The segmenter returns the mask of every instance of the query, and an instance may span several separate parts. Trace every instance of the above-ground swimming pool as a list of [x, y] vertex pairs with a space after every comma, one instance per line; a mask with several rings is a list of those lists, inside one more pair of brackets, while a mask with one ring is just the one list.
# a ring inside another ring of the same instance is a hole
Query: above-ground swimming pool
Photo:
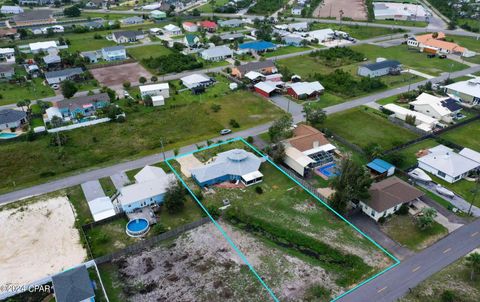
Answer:
[[328, 178], [331, 178], [339, 175], [339, 172], [336, 166], [336, 163], [331, 163], [324, 166], [317, 168], [317, 171], [322, 174]]
[[146, 219], [142, 218], [137, 218], [139, 219], [134, 219], [129, 221], [126, 226], [126, 232], [129, 236], [134, 237], [140, 237], [147, 233], [149, 230], [149, 223]]
[[8, 139], [17, 137], [17, 134], [15, 133], [0, 133], [0, 139]]

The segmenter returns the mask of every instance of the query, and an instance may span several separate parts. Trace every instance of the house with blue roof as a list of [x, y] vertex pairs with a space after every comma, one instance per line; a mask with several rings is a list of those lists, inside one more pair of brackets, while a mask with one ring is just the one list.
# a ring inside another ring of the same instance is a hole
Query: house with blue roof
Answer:
[[395, 170], [395, 166], [381, 159], [377, 158], [374, 159], [374, 160], [367, 164], [367, 167], [371, 172], [373, 175], [378, 176], [388, 177], [394, 174]]
[[259, 52], [263, 52], [272, 50], [272, 51], [277, 49], [277, 45], [271, 42], [265, 41], [259, 40], [261, 41], [256, 41], [243, 43], [239, 45], [239, 50], [250, 51]]
[[62, 100], [55, 103], [55, 107], [57, 107], [65, 120], [78, 119], [78, 117], [86, 117], [90, 116], [95, 115], [97, 110], [106, 107], [110, 105], [110, 98], [107, 93], [102, 93], [94, 95], [89, 95], [71, 98]]
[[263, 180], [263, 175], [259, 170], [260, 166], [264, 159], [258, 157], [252, 153], [241, 149], [234, 149], [220, 153], [208, 164], [190, 170], [192, 177], [197, 184], [202, 187], [210, 186], [227, 181], [233, 181], [240, 182], [246, 186], [248, 186], [259, 183]]

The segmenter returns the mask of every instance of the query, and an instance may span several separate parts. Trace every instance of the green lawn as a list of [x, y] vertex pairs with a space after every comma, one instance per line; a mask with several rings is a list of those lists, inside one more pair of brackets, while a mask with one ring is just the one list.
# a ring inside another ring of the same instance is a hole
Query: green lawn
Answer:
[[106, 177], [99, 179], [99, 181], [103, 189], [106, 196], [111, 196], [115, 194], [117, 190], [116, 189], [110, 177]]
[[356, 39], [363, 40], [373, 38], [373, 37], [384, 36], [392, 34], [397, 34], [405, 31], [402, 30], [380, 27], [369, 26], [351, 25], [328, 24], [326, 23], [313, 23], [311, 26], [312, 30], [331, 28], [333, 30], [345, 31], [346, 32]]
[[[349, 252], [353, 249], [357, 250], [356, 255], [370, 255], [374, 253], [381, 253], [372, 244], [327, 209], [291, 180], [269, 163], [263, 163], [260, 170], [264, 176], [263, 183], [240, 190], [232, 189], [225, 189], [214, 187], [215, 194], [203, 195], [202, 203], [208, 207], [218, 207], [223, 205], [222, 200], [227, 199], [232, 203], [223, 217], [241, 228], [246, 227], [252, 231], [261, 238], [270, 242], [275, 246], [275, 242], [287, 243], [292, 242], [298, 244], [297, 240], [302, 240], [304, 247], [322, 254], [320, 258], [310, 257], [306, 254], [303, 254], [293, 247], [286, 248], [287, 252], [303, 255], [311, 263], [319, 265], [335, 275], [337, 284], [345, 286], [361, 280], [378, 270], [383, 264], [377, 263], [372, 267], [366, 265], [360, 257], [355, 256]], [[196, 157], [204, 161], [219, 152], [225, 151], [240, 146], [234, 142], [232, 145], [226, 145], [194, 154]], [[187, 181], [192, 189], [197, 186], [188, 178]], [[256, 187], [262, 187], [262, 194], [256, 193]], [[350, 264], [343, 263], [345, 258], [351, 258]], [[251, 225], [250, 229], [246, 224]]]
[[[207, 3], [199, 7], [196, 8], [202, 13], [211, 13], [213, 12], [213, 8], [211, 4], [209, 3]], [[230, 1], [228, 0], [216, 0], [215, 3], [215, 7], [220, 7], [224, 5]]]
[[480, 152], [480, 121], [475, 121], [464, 126], [448, 131], [441, 135], [441, 137], [465, 147], [467, 147]]
[[47, 86], [42, 83], [43, 79], [35, 78], [30, 81], [20, 84], [11, 84], [3, 81], [0, 85], [0, 95], [2, 96], [0, 99], [0, 105], [12, 104], [16, 103], [21, 100], [27, 99], [34, 100], [41, 98], [49, 97], [55, 95], [54, 90]]
[[[240, 124], [240, 128], [232, 128], [234, 132], [268, 122], [277, 118], [282, 114], [282, 110], [250, 92], [243, 90], [231, 92], [228, 87], [228, 81], [220, 79], [220, 83], [208, 88], [204, 94], [195, 96], [188, 91], [172, 95], [163, 107], [146, 107], [139, 105], [127, 106], [121, 102], [127, 115], [125, 123], [105, 123], [86, 128], [76, 129], [65, 133], [69, 138], [67, 144], [60, 148], [50, 146], [50, 135], [39, 136], [35, 141], [29, 142], [24, 141], [4, 142], [0, 145], [0, 153], [4, 154], [0, 163], [0, 174], [9, 176], [0, 179], [0, 191], [5, 192], [14, 189], [11, 184], [15, 180], [17, 188], [44, 182], [96, 166], [110, 165], [126, 159], [132, 159], [152, 154], [161, 151], [160, 139], [163, 139], [165, 149], [169, 150], [218, 136], [221, 129], [230, 128], [230, 120], [234, 119]], [[219, 112], [213, 112], [211, 108], [213, 104], [221, 105]]]
[[[135, 16], [136, 15], [130, 14], [129, 15], [117, 13], [116, 14], [111, 12], [107, 13], [97, 12], [82, 12], [82, 17], [86, 18], [90, 17], [93, 18], [101, 18], [105, 20], [105, 21], [118, 20], [126, 18]], [[141, 14], [140, 14], [137, 16], [141, 16]]]
[[374, 23], [382, 24], [386, 24], [396, 26], [405, 26], [422, 27], [426, 27], [428, 26], [428, 22], [422, 21], [417, 21], [399, 20], [375, 20]]
[[368, 109], [365, 107], [359, 107], [330, 115], [325, 122], [325, 127], [344, 138], [350, 142], [363, 148], [372, 143], [377, 143], [384, 149], [388, 149], [416, 138], [417, 135], [404, 128], [397, 126], [390, 122], [385, 118], [373, 113], [374, 109]]
[[272, 57], [277, 56], [288, 54], [305, 51], [310, 50], [313, 48], [307, 47], [285, 46], [286, 47], [280, 47], [276, 50], [275, 51], [267, 52], [261, 56], [268, 58]]
[[416, 225], [415, 218], [409, 215], [393, 215], [381, 228], [388, 236], [402, 245], [414, 251], [419, 251], [427, 247], [448, 234], [448, 230], [437, 222], [433, 222], [430, 228], [422, 230]]
[[156, 57], [169, 54], [173, 52], [172, 51], [164, 46], [162, 45], [148, 45], [146, 46], [141, 46], [127, 49], [127, 53], [136, 60], [139, 61], [152, 57]]
[[404, 160], [402, 165], [397, 168], [404, 169], [411, 167], [417, 163], [417, 158], [416, 154], [421, 150], [426, 149], [428, 149], [438, 145], [438, 143], [433, 139], [427, 139], [403, 149], [399, 151], [396, 151], [396, 153], [401, 154]]
[[114, 302], [122, 302], [126, 300], [126, 298], [123, 293], [123, 283], [120, 278], [118, 270], [115, 265], [110, 262], [99, 265], [98, 267], [103, 283], [109, 299], [109, 301]]
[[411, 68], [424, 73], [436, 76], [443, 72], [453, 72], [468, 68], [467, 65], [448, 59], [439, 59], [437, 58], [429, 59], [425, 53], [421, 53], [417, 50], [409, 50], [406, 45], [402, 45], [385, 48], [378, 46], [368, 44], [364, 44], [351, 47], [355, 50], [361, 52], [370, 60], [374, 60], [379, 57], [397, 60], [401, 62], [404, 66], [404, 68]]
[[87, 81], [76, 84], [78, 91], [92, 91], [100, 88], [99, 84], [96, 80], [92, 79], [92, 80]]

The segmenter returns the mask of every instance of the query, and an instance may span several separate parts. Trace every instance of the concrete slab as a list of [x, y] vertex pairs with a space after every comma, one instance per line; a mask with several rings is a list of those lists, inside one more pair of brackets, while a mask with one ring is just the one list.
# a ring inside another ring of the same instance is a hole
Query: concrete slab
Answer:
[[82, 184], [81, 185], [83, 192], [87, 201], [88, 202], [93, 200], [97, 198], [104, 197], [106, 196], [100, 183], [98, 180], [92, 180], [94, 181], [89, 181]]
[[181, 166], [181, 172], [187, 177], [191, 177], [190, 169], [202, 166], [203, 164], [192, 154], [191, 154], [178, 158], [177, 159], [177, 163], [178, 161]]
[[125, 172], [120, 172], [110, 176], [111, 179], [116, 189], [119, 190], [126, 185], [130, 183], [130, 181], [128, 177]]

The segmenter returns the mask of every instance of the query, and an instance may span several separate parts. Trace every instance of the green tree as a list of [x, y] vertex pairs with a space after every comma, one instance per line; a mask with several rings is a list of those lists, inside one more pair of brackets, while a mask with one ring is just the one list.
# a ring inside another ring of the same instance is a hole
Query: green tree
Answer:
[[327, 117], [326, 113], [323, 109], [314, 107], [311, 103], [308, 103], [303, 106], [303, 112], [307, 122], [311, 125], [315, 127], [318, 127], [324, 123]]
[[73, 5], [75, 6], [71, 6], [64, 9], [64, 15], [68, 17], [78, 17], [82, 14], [81, 13], [80, 9], [77, 6]]
[[417, 223], [418, 227], [422, 230], [425, 230], [431, 227], [437, 214], [436, 210], [432, 208], [423, 208], [421, 212], [421, 216], [420, 214], [417, 219]]
[[145, 84], [147, 81], [148, 80], [144, 77], [142, 75], [139, 79], [140, 84]]
[[156, 83], [158, 81], [158, 77], [156, 76], [152, 76], [151, 78], [151, 82]]
[[61, 89], [62, 95], [66, 98], [70, 98], [75, 95], [75, 94], [78, 90], [78, 89], [73, 81], [67, 80], [61, 83]]
[[370, 160], [381, 156], [383, 152], [383, 150], [381, 146], [379, 144], [372, 142], [373, 143], [369, 143], [364, 149], [364, 151], [366, 155]]
[[291, 115], [285, 115], [273, 122], [272, 126], [268, 129], [268, 133], [271, 141], [274, 143], [276, 143], [291, 136], [291, 129], [293, 122]]
[[470, 267], [471, 272], [470, 273], [470, 279], [472, 280], [476, 277], [474, 276], [480, 272], [480, 253], [476, 252], [473, 253], [466, 257], [466, 264], [469, 269]]
[[265, 152], [270, 156], [275, 163], [282, 163], [285, 157], [285, 146], [282, 144], [284, 143], [279, 143], [275, 144], [272, 144], [268, 146], [265, 148]]
[[170, 214], [173, 214], [181, 212], [183, 210], [185, 201], [186, 201], [186, 193], [184, 188], [180, 183], [176, 182], [175, 182], [168, 188], [165, 194], [164, 199], [164, 203], [167, 210]]
[[370, 197], [369, 193], [369, 189], [372, 183], [372, 180], [368, 171], [360, 164], [347, 157], [340, 162], [339, 169], [339, 175], [332, 179], [331, 188], [336, 191], [331, 199], [331, 206], [340, 213], [345, 213], [349, 202], [355, 200], [366, 200]]

